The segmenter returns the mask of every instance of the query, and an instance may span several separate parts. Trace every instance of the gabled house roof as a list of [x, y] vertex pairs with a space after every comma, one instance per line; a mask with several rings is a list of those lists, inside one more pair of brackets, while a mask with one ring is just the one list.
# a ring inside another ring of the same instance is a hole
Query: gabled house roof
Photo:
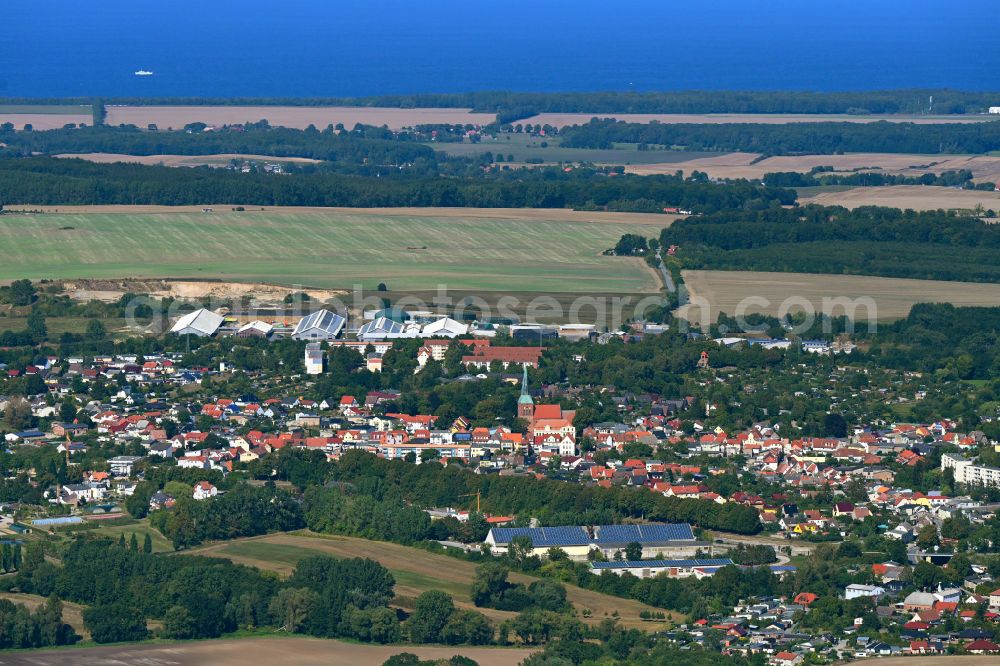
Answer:
[[213, 335], [219, 328], [224, 321], [223, 317], [209, 310], [202, 308], [186, 315], [180, 318], [171, 329], [171, 332], [180, 335], [192, 334], [204, 337]]
[[294, 339], [304, 339], [312, 336], [319, 337], [335, 338], [340, 332], [346, 321], [342, 316], [325, 309], [321, 309], [306, 316], [299, 320], [292, 334]]

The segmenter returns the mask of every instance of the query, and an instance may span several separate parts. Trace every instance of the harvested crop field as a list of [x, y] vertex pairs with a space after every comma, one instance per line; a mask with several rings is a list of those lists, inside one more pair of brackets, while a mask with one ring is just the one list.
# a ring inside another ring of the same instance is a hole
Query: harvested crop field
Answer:
[[812, 114], [658, 114], [600, 113], [542, 113], [517, 122], [532, 124], [546, 124], [558, 127], [585, 124], [595, 117], [608, 118], [634, 123], [644, 123], [657, 122], [667, 124], [723, 124], [746, 123], [778, 124], [812, 122], [842, 122], [865, 123], [882, 121], [895, 122], [909, 122], [920, 124], [965, 123], [994, 121], [997, 117], [984, 114], [976, 115], [868, 115]]
[[761, 179], [766, 173], [781, 172], [798, 172], [805, 173], [818, 166], [832, 166], [835, 173], [848, 173], [856, 171], [875, 171], [916, 177], [926, 173], [941, 173], [946, 171], [966, 169], [972, 171], [974, 181], [1000, 182], [1000, 157], [992, 156], [901, 154], [889, 153], [854, 153], [835, 155], [805, 155], [772, 157], [761, 160], [759, 154], [734, 152], [682, 161], [666, 160], [662, 163], [633, 164], [625, 168], [627, 172], [640, 175], [671, 174], [680, 169], [687, 174], [694, 170], [705, 172], [714, 178], [736, 178]]
[[22, 130], [27, 125], [31, 125], [34, 130], [46, 130], [63, 128], [66, 124], [93, 125], [93, 117], [91, 113], [83, 114], [29, 113], [11, 113], [0, 111], [0, 124], [11, 123], [16, 130]]
[[455, 655], [461, 655], [472, 659], [482, 666], [515, 666], [537, 650], [515, 648], [397, 646], [371, 645], [303, 637], [262, 637], [239, 639], [223, 639], [157, 644], [120, 645], [11, 653], [0, 656], [0, 664], [43, 666], [60, 666], [64, 664], [87, 664], [93, 666], [118, 666], [124, 664], [141, 664], [145, 666], [198, 666], [205, 663], [220, 666], [241, 666], [246, 663], [281, 664], [288, 666], [341, 666], [378, 665], [394, 655], [406, 652], [418, 655], [422, 660], [447, 659]]
[[991, 192], [932, 186], [890, 186], [886, 187], [860, 187], [839, 191], [824, 192], [808, 197], [802, 196], [800, 202], [806, 204], [838, 205], [850, 208], [865, 206], [883, 206], [904, 209], [922, 210], [955, 209], [971, 210], [981, 204], [985, 209], [1000, 210], [1000, 192]]
[[870, 663], [879, 666], [1000, 666], [1000, 656], [994, 655], [965, 655], [961, 656], [949, 655], [935, 656], [931, 655], [912, 656], [880, 658], [868, 660], [861, 660], [855, 663], [864, 664]]
[[209, 279], [306, 285], [321, 288], [350, 288], [357, 283], [370, 289], [385, 281], [393, 290], [450, 288], [489, 291], [542, 292], [647, 293], [659, 290], [658, 276], [643, 260], [602, 256], [626, 231], [654, 236], [675, 218], [664, 215], [641, 215], [526, 209], [280, 209], [234, 212], [227, 206], [212, 212], [151, 212], [164, 209], [90, 208], [78, 213], [61, 206], [58, 213], [0, 216], [0, 243], [5, 249], [5, 260], [0, 267], [0, 279], [149, 278]]
[[71, 153], [55, 155], [56, 158], [81, 159], [96, 163], [116, 163], [120, 162], [177, 167], [189, 167], [206, 166], [224, 167], [228, 166], [232, 160], [277, 163], [285, 163], [316, 164], [322, 161], [309, 158], [295, 157], [279, 157], [245, 154], [180, 155], [145, 155], [141, 156], [109, 153], [98, 153], [72, 154]]
[[[860, 301], [856, 313], [858, 317], [872, 317], [878, 320], [889, 320], [905, 317], [915, 302], [945, 302], [963, 306], [1000, 306], [1000, 284], [972, 283], [841, 275], [739, 271], [689, 270], [682, 273], [693, 304], [681, 307], [678, 314], [694, 323], [714, 322], [721, 311], [733, 316], [742, 302], [746, 305], [744, 314], [759, 313], [778, 315], [783, 302], [788, 299], [793, 312], [801, 309], [797, 304], [809, 302], [816, 313], [824, 313], [823, 299], [870, 299], [875, 308], [866, 308]], [[841, 306], [828, 313], [835, 316], [847, 314]], [[707, 304], [707, 308], [695, 304], [696, 299]]]
[[247, 106], [107, 106], [106, 125], [132, 124], [142, 128], [154, 123], [159, 129], [181, 129], [187, 124], [201, 122], [213, 126], [240, 124], [266, 119], [271, 125], [303, 129], [313, 125], [321, 130], [328, 125], [342, 123], [348, 130], [358, 123], [376, 126], [386, 125], [392, 129], [427, 124], [464, 124], [485, 125], [494, 122], [496, 116], [485, 113], [473, 113], [470, 109], [456, 108], [414, 108], [408, 109], [375, 107]]
[[[469, 586], [474, 575], [475, 564], [446, 556], [396, 544], [341, 536], [332, 537], [304, 532], [290, 534], [275, 534], [219, 543], [189, 551], [193, 554], [226, 558], [235, 562], [278, 572], [283, 575], [290, 574], [299, 560], [309, 555], [323, 554], [341, 558], [360, 557], [377, 560], [392, 572], [396, 580], [397, 605], [408, 608], [416, 596], [430, 589], [439, 589], [453, 596], [458, 607], [475, 608], [469, 597]], [[644, 610], [654, 612], [658, 610], [635, 601], [599, 593], [567, 584], [567, 598], [580, 610], [586, 608], [593, 612], [589, 621], [599, 622], [617, 611], [624, 626], [651, 629], [662, 626], [662, 623], [642, 621], [638, 614]], [[494, 621], [512, 618], [516, 613], [485, 608], [478, 609]], [[532, 582], [535, 578], [513, 572], [509, 579], [514, 582]]]

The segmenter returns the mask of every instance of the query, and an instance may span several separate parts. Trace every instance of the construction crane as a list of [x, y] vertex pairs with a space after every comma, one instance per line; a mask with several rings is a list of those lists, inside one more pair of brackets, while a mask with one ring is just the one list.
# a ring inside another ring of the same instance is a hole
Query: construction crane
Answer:
[[460, 495], [460, 497], [476, 497], [477, 500], [476, 505], [476, 512], [481, 514], [481, 491], [477, 491], [476, 493], [472, 493]]

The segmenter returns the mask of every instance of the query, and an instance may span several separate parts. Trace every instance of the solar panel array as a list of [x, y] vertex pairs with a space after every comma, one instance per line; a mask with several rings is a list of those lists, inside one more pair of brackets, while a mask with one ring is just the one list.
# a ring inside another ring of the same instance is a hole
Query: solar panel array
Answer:
[[515, 538], [523, 536], [529, 537], [535, 547], [573, 546], [586, 545], [590, 543], [589, 534], [581, 527], [563, 526], [561, 527], [522, 528], [493, 528], [492, 533], [497, 544], [507, 544]]
[[503, 545], [520, 536], [530, 537], [535, 547], [572, 546], [593, 544], [604, 546], [625, 545], [635, 542], [642, 544], [653, 544], [671, 541], [694, 541], [694, 536], [690, 525], [685, 523], [677, 524], [658, 523], [639, 525], [608, 525], [594, 527], [595, 536], [592, 540], [585, 528], [577, 526], [543, 527], [539, 528], [493, 528], [492, 532], [495, 542], [499, 545]]
[[629, 560], [614, 562], [593, 562], [592, 567], [596, 569], [635, 568], [684, 568], [707, 567], [721, 567], [735, 564], [728, 558], [718, 558], [716, 559], [696, 559], [635, 561]]
[[601, 545], [616, 544], [626, 544], [634, 542], [643, 543], [657, 543], [671, 541], [695, 540], [690, 525], [684, 523], [674, 524], [656, 523], [658, 524], [630, 525], [613, 525], [597, 527], [595, 542]]

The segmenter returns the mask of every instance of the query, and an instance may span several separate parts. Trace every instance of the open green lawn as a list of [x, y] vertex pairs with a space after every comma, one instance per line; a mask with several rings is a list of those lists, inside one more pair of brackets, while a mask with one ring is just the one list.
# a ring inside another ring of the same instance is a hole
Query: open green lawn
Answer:
[[[81, 334], [85, 333], [89, 320], [85, 317], [46, 317], [45, 322], [50, 336], [57, 338], [64, 332]], [[6, 317], [0, 316], [0, 330], [20, 331], [27, 328], [27, 318], [15, 317]], [[126, 319], [113, 318], [100, 320], [107, 330], [114, 332], [126, 326]]]
[[[610, 149], [565, 148], [560, 145], [558, 137], [537, 137], [521, 134], [505, 134], [494, 140], [484, 140], [477, 143], [466, 142], [456, 143], [427, 143], [430, 147], [454, 156], [476, 156], [489, 152], [495, 155], [503, 155], [504, 161], [509, 156], [513, 157], [513, 162], [522, 163], [530, 159], [540, 159], [547, 163], [568, 162], [586, 162], [619, 165], [665, 163], [680, 162], [720, 154], [694, 151], [656, 150], [639, 151], [637, 144], [619, 144]], [[542, 143], [548, 144], [542, 148]]]
[[636, 216], [636, 222], [593, 221], [561, 211], [511, 211], [489, 218], [448, 211], [428, 215], [378, 214], [351, 211], [299, 210], [292, 211], [189, 213], [109, 213], [10, 215], [0, 216], [0, 279], [137, 278], [208, 278], [296, 284], [318, 287], [349, 288], [358, 283], [371, 290], [380, 282], [387, 282], [393, 290], [449, 288], [495, 291], [638, 293], [658, 290], [655, 276], [641, 261], [601, 256], [626, 231], [655, 236], [671, 219], [658, 223], [653, 216]]
[[111, 525], [103, 524], [99, 521], [92, 521], [101, 526], [87, 533], [92, 534], [98, 534], [116, 539], [123, 534], [128, 541], [134, 532], [141, 548], [146, 534], [150, 535], [154, 552], [173, 552], [173, 545], [161, 533], [150, 525], [148, 519], [142, 519], [126, 525]]

